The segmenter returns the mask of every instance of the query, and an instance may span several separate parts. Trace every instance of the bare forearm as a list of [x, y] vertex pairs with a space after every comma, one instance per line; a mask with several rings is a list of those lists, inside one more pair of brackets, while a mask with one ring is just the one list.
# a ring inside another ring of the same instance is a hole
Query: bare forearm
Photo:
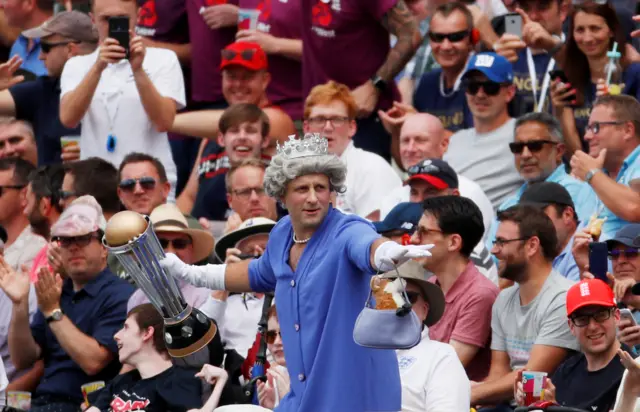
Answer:
[[297, 61], [301, 61], [302, 57], [302, 40], [283, 38], [277, 38], [277, 50], [275, 54], [281, 55]]
[[19, 304], [14, 304], [13, 307], [8, 339], [9, 351], [11, 360], [17, 369], [25, 369], [29, 368], [37, 361], [40, 356], [40, 348], [33, 337], [30, 327], [28, 302], [24, 302]]
[[77, 87], [72, 91], [67, 93], [62, 99], [60, 105], [60, 119], [62, 124], [68, 128], [74, 128], [79, 125], [90, 105], [101, 77], [102, 70], [98, 66], [94, 64]]
[[563, 131], [565, 138], [566, 151], [568, 156], [571, 156], [576, 150], [580, 150], [582, 147], [579, 134], [576, 127], [575, 122], [574, 113], [573, 109], [569, 108], [560, 109], [559, 117], [556, 110], [556, 117], [560, 118]]
[[171, 43], [156, 41], [149, 38], [145, 39], [145, 44], [149, 47], [162, 48], [166, 49], [171, 50], [176, 53], [177, 57], [181, 64], [190, 65], [191, 61], [191, 43], [178, 44], [180, 43]]
[[227, 381], [227, 377], [223, 378], [219, 378], [216, 382], [213, 390], [209, 398], [206, 403], [202, 406], [201, 412], [213, 412], [217, 408], [222, 392]]
[[632, 393], [626, 390], [623, 390], [622, 394], [615, 409], [615, 412], [634, 412], [638, 398]]
[[397, 39], [396, 43], [390, 51], [385, 61], [376, 74], [385, 81], [389, 82], [393, 81], [394, 77], [403, 69], [415, 53], [421, 42], [422, 38], [417, 24], [412, 14], [403, 0], [398, 0], [397, 4], [387, 12], [383, 19], [383, 24], [391, 34], [395, 35]]
[[0, 93], [0, 115], [7, 116], [16, 116], [16, 111], [15, 102], [11, 93], [7, 90], [2, 90]]
[[76, 327], [68, 317], [64, 316], [61, 320], [52, 322], [49, 325], [57, 340], [64, 351], [70, 356], [73, 361], [81, 367], [86, 374], [91, 376], [100, 372], [107, 362], [105, 352], [108, 353], [94, 338], [85, 334]]
[[173, 125], [170, 127], [169, 131], [176, 133], [185, 135], [210, 139], [217, 139], [219, 120], [223, 112], [222, 110], [203, 110], [184, 113], [176, 115], [173, 121]]
[[241, 293], [244, 292], [252, 292], [249, 280], [249, 272], [248, 268], [250, 260], [246, 260], [237, 263], [227, 264], [225, 272], [225, 291]]
[[38, 360], [31, 369], [18, 378], [15, 379], [10, 382], [6, 390], [9, 391], [17, 391], [34, 392], [40, 381], [44, 373], [44, 360]]
[[159, 131], [163, 132], [169, 130], [174, 121], [176, 114], [176, 104], [172, 99], [162, 96], [157, 90], [144, 70], [140, 69], [134, 73], [134, 78], [142, 104], [147, 115], [151, 121]]
[[471, 405], [486, 404], [493, 404], [506, 401], [512, 398], [513, 394], [513, 388], [514, 382], [517, 377], [517, 372], [513, 371], [499, 379], [491, 381], [486, 381], [472, 387], [471, 400]]
[[618, 217], [624, 220], [632, 223], [636, 223], [640, 221], [640, 194], [628, 186], [623, 185], [616, 182], [604, 173], [600, 172], [595, 174], [590, 182], [591, 186], [605, 206]]

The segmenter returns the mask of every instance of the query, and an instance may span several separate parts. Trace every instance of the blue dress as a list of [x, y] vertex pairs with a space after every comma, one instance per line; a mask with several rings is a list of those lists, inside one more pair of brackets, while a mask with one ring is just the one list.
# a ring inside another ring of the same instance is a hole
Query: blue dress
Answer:
[[370, 276], [376, 273], [370, 262], [370, 247], [379, 236], [370, 223], [354, 215], [346, 215], [331, 207], [327, 215], [306, 246], [294, 273], [288, 263], [293, 233], [290, 217], [284, 217], [271, 231], [265, 254], [249, 264], [249, 279], [252, 290], [259, 292], [274, 291], [287, 366], [291, 379], [291, 389], [275, 410], [284, 411], [370, 412], [379, 411], [399, 411], [401, 407], [401, 390], [398, 365], [395, 351], [370, 349], [356, 345], [353, 339], [353, 330], [357, 316], [363, 308], [369, 292]]

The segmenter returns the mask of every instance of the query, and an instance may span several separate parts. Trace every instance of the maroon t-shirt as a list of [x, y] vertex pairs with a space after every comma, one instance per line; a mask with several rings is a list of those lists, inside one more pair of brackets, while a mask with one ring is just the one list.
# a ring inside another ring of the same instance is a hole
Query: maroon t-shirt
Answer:
[[[303, 96], [307, 96], [311, 88], [316, 85], [325, 83], [331, 79], [347, 85], [351, 89], [361, 85], [374, 76], [387, 57], [390, 47], [390, 33], [381, 25], [381, 18], [396, 4], [398, 0], [302, 0], [302, 36], [304, 44], [303, 63]], [[385, 109], [391, 106], [393, 99], [399, 100], [399, 94], [394, 82], [388, 90], [380, 96], [378, 108]]]
[[[268, 55], [269, 71], [271, 75], [271, 81], [267, 90], [269, 101], [281, 108], [294, 120], [302, 119], [303, 106], [302, 83], [302, 67], [301, 62], [281, 55]], [[239, 0], [240, 7], [246, 9], [256, 9], [261, 11], [258, 22], [258, 30], [280, 38], [301, 39], [300, 17], [301, 9], [300, 0]]]
[[195, 102], [218, 102], [223, 100], [221, 81], [221, 75], [219, 69], [221, 58], [221, 50], [235, 41], [236, 26], [213, 30], [208, 27], [199, 12], [201, 8], [221, 4], [231, 4], [238, 5], [238, 0], [185, 0], [192, 51], [192, 97]]
[[189, 42], [189, 34], [187, 17], [185, 5], [185, 0], [138, 0], [139, 10], [136, 30], [139, 35], [147, 37], [157, 41], [178, 44], [184, 44]]

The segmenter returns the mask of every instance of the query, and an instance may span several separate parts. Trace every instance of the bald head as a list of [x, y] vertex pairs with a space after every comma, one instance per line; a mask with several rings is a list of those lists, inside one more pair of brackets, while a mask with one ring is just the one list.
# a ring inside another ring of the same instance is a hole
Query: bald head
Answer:
[[447, 149], [449, 141], [449, 134], [444, 128], [440, 120], [435, 116], [425, 113], [417, 113], [407, 117], [400, 131], [400, 153], [402, 165], [405, 170], [410, 167], [427, 158], [442, 158]]

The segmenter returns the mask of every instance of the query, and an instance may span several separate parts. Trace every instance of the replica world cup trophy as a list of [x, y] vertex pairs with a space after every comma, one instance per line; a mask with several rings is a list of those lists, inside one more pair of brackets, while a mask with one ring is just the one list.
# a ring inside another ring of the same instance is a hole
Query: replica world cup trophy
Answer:
[[180, 289], [175, 279], [165, 273], [159, 262], [166, 256], [154, 231], [149, 217], [130, 211], [123, 211], [114, 215], [107, 224], [103, 242], [109, 253], [115, 257], [164, 318], [164, 340], [169, 353], [173, 358], [184, 359], [186, 364], [193, 366], [207, 362], [207, 353], [187, 361], [185, 358], [198, 353], [210, 343], [216, 335], [217, 327], [208, 317], [198, 310], [187, 305]]

